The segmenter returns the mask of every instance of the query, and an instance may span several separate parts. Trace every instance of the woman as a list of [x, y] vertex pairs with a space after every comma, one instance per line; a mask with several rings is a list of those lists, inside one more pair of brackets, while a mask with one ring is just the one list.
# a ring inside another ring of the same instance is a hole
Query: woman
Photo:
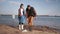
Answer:
[[36, 15], [35, 9], [29, 5], [28, 5], [26, 9], [27, 17], [28, 21], [29, 31], [32, 31], [32, 27], [33, 23], [32, 25], [33, 21], [33, 20]]
[[24, 6], [25, 5], [21, 4], [19, 10], [18, 8], [18, 13], [19, 25], [19, 30], [22, 30], [20, 29], [24, 30], [24, 26], [25, 20], [24, 8]]

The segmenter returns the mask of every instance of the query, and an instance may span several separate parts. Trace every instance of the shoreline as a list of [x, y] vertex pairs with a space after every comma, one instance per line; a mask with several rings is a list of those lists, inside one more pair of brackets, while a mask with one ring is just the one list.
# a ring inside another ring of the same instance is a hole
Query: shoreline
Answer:
[[[52, 33], [59, 34], [60, 34], [60, 31], [57, 31], [57, 29], [46, 27], [48, 26], [32, 26], [32, 30], [34, 30], [32, 32], [28, 32], [26, 33], [28, 34], [31, 33], [31, 34], [34, 33], [38, 34], [43, 33], [41, 34], [46, 33], [48, 33], [46, 32], [50, 33], [54, 34]], [[3, 34], [7, 33], [10, 34], [8, 33], [12, 34], [10, 33], [17, 34], [22, 34], [20, 33], [27, 34], [19, 31], [18, 26], [16, 27], [11, 26], [7, 25], [0, 24], [0, 34], [2, 34], [3, 32]], [[27, 30], [28, 26], [27, 25], [24, 26]]]
[[[34, 26], [33, 24], [32, 29], [33, 30], [44, 31], [42, 32], [46, 31], [49, 32], [60, 33], [60, 29], [50, 27], [46, 26], [40, 26], [42, 25]], [[28, 29], [28, 25], [25, 25], [24, 28], [27, 29]], [[18, 29], [18, 26], [14, 27], [15, 26], [10, 26], [17, 29]]]

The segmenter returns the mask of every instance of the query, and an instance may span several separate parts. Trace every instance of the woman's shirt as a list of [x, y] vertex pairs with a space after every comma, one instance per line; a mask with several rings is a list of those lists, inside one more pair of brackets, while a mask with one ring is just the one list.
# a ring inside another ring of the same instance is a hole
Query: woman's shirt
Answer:
[[20, 13], [21, 11], [21, 15], [23, 15], [23, 9], [21, 9]]
[[19, 8], [18, 12], [18, 16], [22, 16], [23, 14], [24, 9], [20, 8]]

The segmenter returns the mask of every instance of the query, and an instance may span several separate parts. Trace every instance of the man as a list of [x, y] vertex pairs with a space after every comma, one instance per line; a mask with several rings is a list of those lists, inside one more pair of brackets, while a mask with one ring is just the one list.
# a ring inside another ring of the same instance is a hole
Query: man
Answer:
[[28, 21], [29, 31], [32, 31], [33, 20], [35, 16], [36, 18], [36, 13], [34, 8], [29, 5], [28, 5], [26, 9], [26, 13]]

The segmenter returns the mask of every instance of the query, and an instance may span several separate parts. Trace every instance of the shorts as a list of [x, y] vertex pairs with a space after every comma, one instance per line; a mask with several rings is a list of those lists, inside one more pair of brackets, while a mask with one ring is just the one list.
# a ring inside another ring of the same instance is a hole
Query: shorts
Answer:
[[24, 24], [26, 19], [26, 17], [24, 16], [18, 16], [19, 22], [19, 24]]

